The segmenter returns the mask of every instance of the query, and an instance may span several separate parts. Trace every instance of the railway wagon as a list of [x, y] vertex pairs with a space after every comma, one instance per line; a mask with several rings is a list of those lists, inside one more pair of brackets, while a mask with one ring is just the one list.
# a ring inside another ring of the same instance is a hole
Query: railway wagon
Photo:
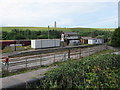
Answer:
[[11, 44], [22, 44], [22, 46], [24, 46], [31, 45], [31, 41], [29, 40], [0, 40], [0, 46], [3, 50], [6, 46], [9, 46]]
[[60, 47], [60, 39], [39, 39], [35, 40], [31, 40], [31, 48], [35, 49], [44, 48], [56, 47]]
[[6, 46], [9, 46], [11, 44], [15, 44], [15, 40], [0, 40], [0, 46], [3, 50]]

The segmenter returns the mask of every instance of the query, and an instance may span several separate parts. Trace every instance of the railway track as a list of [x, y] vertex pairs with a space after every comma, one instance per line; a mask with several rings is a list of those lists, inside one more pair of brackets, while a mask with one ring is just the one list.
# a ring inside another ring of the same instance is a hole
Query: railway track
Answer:
[[2, 63], [3, 67], [2, 65], [3, 70], [8, 70], [10, 72], [14, 72], [21, 69], [28, 69], [34, 67], [39, 67], [44, 65], [44, 66], [52, 64], [56, 62], [64, 61], [68, 59], [68, 58], [77, 59], [81, 58], [82, 57], [88, 56], [95, 53], [106, 49], [107, 48], [103, 45], [99, 45], [99, 46], [90, 47], [86, 48], [81, 48], [71, 49], [70, 52], [67, 50], [61, 51], [57, 51], [50, 53], [41, 54], [35, 55], [24, 56], [20, 57], [10, 58], [10, 62], [8, 67], [5, 66], [3, 62], [2, 61], [3, 65]]

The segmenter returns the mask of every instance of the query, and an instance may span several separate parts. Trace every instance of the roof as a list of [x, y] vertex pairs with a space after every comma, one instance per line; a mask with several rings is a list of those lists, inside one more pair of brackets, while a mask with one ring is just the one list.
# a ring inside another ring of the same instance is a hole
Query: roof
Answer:
[[91, 39], [92, 40], [96, 39], [100, 39], [102, 38], [98, 38], [86, 37], [80, 37], [83, 39]]
[[78, 35], [78, 33], [76, 32], [64, 32], [64, 34], [74, 35]]
[[88, 40], [102, 40], [104, 39], [98, 38], [91, 38]]
[[92, 39], [92, 37], [80, 37], [83, 39]]

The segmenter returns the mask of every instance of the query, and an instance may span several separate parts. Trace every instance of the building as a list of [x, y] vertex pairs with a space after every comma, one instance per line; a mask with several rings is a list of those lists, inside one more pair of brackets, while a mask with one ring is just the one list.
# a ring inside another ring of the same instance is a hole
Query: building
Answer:
[[90, 38], [92, 39], [88, 39], [88, 44], [103, 44], [104, 43], [104, 39]]
[[64, 41], [66, 45], [79, 45], [80, 44], [80, 40], [79, 40], [80, 38], [79, 34], [76, 32], [64, 32], [64, 36], [66, 37], [64, 37], [65, 41]]
[[91, 39], [93, 37], [81, 37], [80, 42], [82, 44], [88, 44], [88, 39]]

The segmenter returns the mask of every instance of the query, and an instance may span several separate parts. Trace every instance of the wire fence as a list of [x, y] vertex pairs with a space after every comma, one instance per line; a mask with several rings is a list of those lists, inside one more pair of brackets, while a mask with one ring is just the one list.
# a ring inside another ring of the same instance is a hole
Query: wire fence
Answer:
[[14, 72], [22, 69], [28, 69], [36, 67], [47, 66], [52, 64], [56, 62], [59, 62], [69, 60], [70, 58], [73, 59], [79, 59], [83, 57], [89, 56], [90, 55], [107, 49], [107, 46], [105, 45], [100, 45], [91, 47], [83, 48], [73, 48], [62, 51], [55, 51], [51, 53], [48, 53], [44, 54], [44, 53], [36, 55], [27, 56], [14, 58], [10, 58], [9, 66], [8, 64], [6, 67], [4, 62], [2, 62], [2, 68], [3, 72], [6, 71], [10, 73], [10, 72]]

